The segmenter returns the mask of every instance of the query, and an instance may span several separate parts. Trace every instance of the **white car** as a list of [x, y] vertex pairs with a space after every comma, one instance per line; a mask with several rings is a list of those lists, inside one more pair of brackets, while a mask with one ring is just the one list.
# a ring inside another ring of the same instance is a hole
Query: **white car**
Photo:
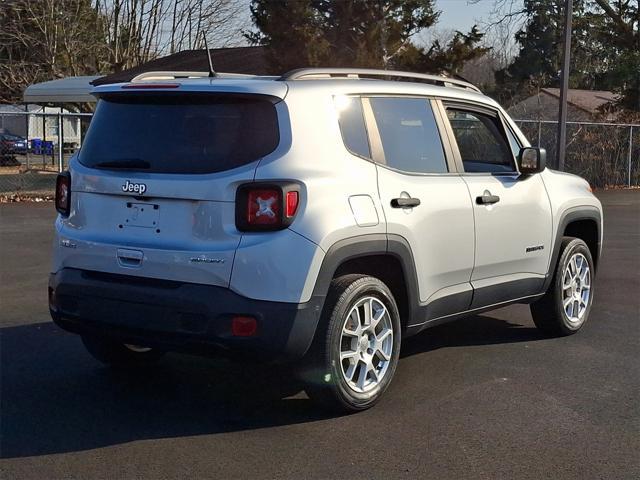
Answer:
[[545, 168], [545, 150], [533, 148], [504, 110], [470, 83], [449, 78], [401, 72], [354, 69], [304, 69], [276, 77], [167, 73], [145, 73], [129, 83], [100, 86], [93, 91], [99, 102], [83, 146], [57, 181], [57, 222], [49, 296], [51, 315], [61, 328], [80, 334], [89, 352], [104, 363], [123, 367], [149, 364], [167, 351], [212, 352], [294, 365], [305, 382], [308, 396], [334, 408], [355, 412], [372, 406], [390, 384], [398, 363], [401, 340], [434, 325], [512, 303], [529, 303], [536, 326], [551, 334], [566, 335], [578, 331], [587, 320], [593, 300], [593, 282], [602, 242], [602, 208], [584, 179]]

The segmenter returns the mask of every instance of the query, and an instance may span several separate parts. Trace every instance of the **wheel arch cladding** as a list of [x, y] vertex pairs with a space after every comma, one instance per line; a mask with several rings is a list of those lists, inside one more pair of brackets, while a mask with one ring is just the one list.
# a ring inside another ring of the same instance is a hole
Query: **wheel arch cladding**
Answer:
[[567, 236], [570, 236], [582, 239], [588, 246], [592, 256], [596, 271], [600, 255], [602, 224], [602, 219], [600, 211], [596, 208], [591, 206], [584, 206], [582, 207], [574, 207], [562, 213], [559, 220], [548, 272], [543, 291], [546, 291], [551, 283], [556, 266], [559, 258], [562, 239]]
[[395, 298], [401, 318], [402, 328], [406, 327], [412, 317], [414, 308], [418, 304], [417, 277], [410, 247], [403, 238], [395, 235], [369, 234], [344, 239], [336, 243], [327, 251], [319, 273], [314, 292], [314, 296], [326, 297], [331, 280], [343, 275], [356, 273], [370, 275], [379, 279], [388, 286]]
[[599, 240], [600, 228], [597, 221], [592, 218], [582, 218], [573, 220], [565, 226], [564, 232], [564, 236], [569, 237], [574, 237], [582, 239], [587, 245], [590, 251], [595, 266], [597, 267], [599, 256]]

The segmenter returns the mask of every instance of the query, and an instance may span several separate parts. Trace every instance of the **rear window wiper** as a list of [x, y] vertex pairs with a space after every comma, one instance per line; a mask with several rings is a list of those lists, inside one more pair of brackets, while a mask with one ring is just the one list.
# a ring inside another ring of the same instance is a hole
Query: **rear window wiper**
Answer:
[[150, 162], [144, 160], [138, 159], [123, 159], [119, 160], [113, 160], [94, 163], [93, 167], [97, 168], [114, 169], [147, 169], [151, 168]]

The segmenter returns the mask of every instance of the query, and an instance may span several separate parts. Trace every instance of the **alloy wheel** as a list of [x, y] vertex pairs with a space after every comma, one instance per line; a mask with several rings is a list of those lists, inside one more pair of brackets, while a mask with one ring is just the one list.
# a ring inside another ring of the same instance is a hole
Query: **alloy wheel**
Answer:
[[589, 305], [591, 293], [591, 273], [588, 261], [582, 253], [575, 253], [569, 260], [563, 274], [562, 287], [562, 298], [564, 311], [570, 323], [574, 325], [580, 324], [584, 319], [584, 315]]
[[367, 393], [375, 389], [383, 379], [389, 367], [392, 357], [394, 341], [393, 325], [387, 308], [381, 300], [375, 297], [369, 296], [360, 299], [350, 310], [343, 323], [340, 342], [340, 358], [341, 370], [343, 377], [350, 388], [359, 393]]

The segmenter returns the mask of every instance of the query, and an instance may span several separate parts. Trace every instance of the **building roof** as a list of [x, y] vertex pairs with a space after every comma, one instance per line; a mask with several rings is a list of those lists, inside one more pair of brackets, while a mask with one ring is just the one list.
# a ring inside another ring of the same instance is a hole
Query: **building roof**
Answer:
[[[0, 106], [0, 114], [10, 115], [13, 114], [24, 114], [26, 110], [27, 112], [36, 114], [43, 113], [50, 113], [54, 114], [61, 113], [73, 113], [68, 110], [55, 107], [51, 107], [34, 104], [27, 104], [25, 110], [25, 105], [20, 105], [4, 104]], [[95, 98], [92, 99], [95, 101]]]
[[[186, 50], [150, 61], [136, 67], [99, 78], [91, 83], [96, 86], [108, 84], [128, 82], [141, 73], [152, 71], [208, 71], [209, 67], [206, 50]], [[262, 46], [242, 47], [210, 49], [213, 66], [216, 71], [245, 74], [268, 75], [273, 73], [268, 66], [266, 48]]]
[[30, 105], [32, 104], [27, 105], [27, 111], [24, 105], [3, 104], [0, 107], [0, 114], [22, 114], [26, 111], [32, 112], [37, 111], [41, 111], [42, 107], [35, 105]]
[[[608, 91], [588, 90], [574, 89], [568, 89], [567, 102], [591, 114], [597, 114], [602, 107], [617, 100], [618, 97], [615, 93]], [[559, 99], [560, 97], [560, 89], [556, 88], [543, 88], [542, 92]]]
[[[601, 120], [613, 121], [620, 114], [620, 110], [614, 102], [619, 98], [615, 93], [608, 91], [569, 89], [567, 97], [567, 113], [569, 121], [586, 121]], [[507, 110], [513, 118], [535, 120], [547, 120], [554, 121], [558, 119], [558, 114], [560, 94], [560, 90], [556, 88], [543, 88], [537, 93], [526, 98], [511, 106]]]
[[92, 89], [91, 82], [101, 77], [97, 76], [78, 76], [76, 77], [70, 77], [38, 83], [28, 86], [23, 93], [23, 101], [26, 103], [44, 104], [49, 103], [78, 103], [95, 102], [95, 98], [89, 93]]

